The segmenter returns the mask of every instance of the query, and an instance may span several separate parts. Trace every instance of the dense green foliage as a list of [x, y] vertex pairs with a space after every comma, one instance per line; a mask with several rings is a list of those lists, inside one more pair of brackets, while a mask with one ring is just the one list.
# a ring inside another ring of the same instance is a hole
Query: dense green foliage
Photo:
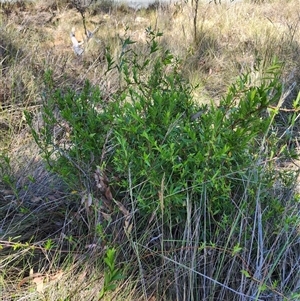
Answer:
[[[273, 112], [267, 112], [268, 106], [277, 104], [281, 95], [281, 85], [278, 77], [280, 65], [274, 65], [264, 75], [260, 83], [251, 82], [250, 74], [243, 75], [231, 87], [218, 106], [212, 103], [208, 106], [195, 103], [192, 96], [193, 89], [182, 77], [176, 61], [170, 53], [159, 48], [156, 39], [159, 34], [149, 31], [149, 53], [144, 61], [138, 62], [141, 58], [127, 47], [132, 43], [129, 39], [124, 42], [124, 52], [120, 57], [120, 62], [116, 65], [108, 56], [109, 70], [116, 67], [123, 77], [119, 91], [112, 96], [112, 100], [108, 104], [102, 99], [100, 90], [93, 87], [87, 82], [80, 93], [48, 90], [43, 114], [45, 125], [40, 133], [33, 131], [35, 138], [52, 168], [78, 187], [78, 180], [88, 177], [98, 164], [103, 168], [107, 167], [111, 172], [110, 178], [119, 178], [112, 184], [123, 191], [128, 191], [130, 186], [134, 187], [132, 193], [138, 197], [138, 209], [147, 214], [162, 210], [159, 194], [163, 194], [163, 207], [169, 208], [163, 212], [175, 222], [185, 221], [186, 201], [187, 192], [191, 195], [196, 208], [204, 193], [209, 201], [208, 207], [210, 214], [224, 218], [232, 213], [240, 203], [239, 199], [244, 196], [236, 192], [243, 188], [243, 182], [255, 167], [260, 177], [260, 165], [258, 160], [269, 155], [276, 147], [275, 139], [271, 148], [260, 148], [261, 141], [271, 139], [269, 131], [274, 116]], [[55, 138], [55, 131], [66, 132], [66, 126], [69, 130], [68, 136], [63, 143]], [[270, 184], [270, 178], [266, 175], [259, 180], [266, 185]], [[51, 89], [51, 78], [48, 73], [47, 83]]]
[[[105, 184], [102, 188], [107, 201], [114, 201], [125, 216], [130, 214], [126, 207], [137, 213], [138, 222], [135, 231], [137, 242], [139, 233], [144, 241], [150, 240], [152, 234], [144, 231], [154, 217], [162, 222], [153, 233], [165, 233], [158, 228], [167, 228], [169, 237], [163, 237], [161, 248], [164, 240], [179, 241], [179, 245], [191, 246], [200, 252], [210, 248], [223, 254], [217, 256], [215, 263], [218, 268], [210, 276], [221, 281], [226, 279], [226, 255], [234, 257], [243, 250], [250, 259], [262, 249], [263, 238], [254, 239], [254, 230], [261, 234], [263, 228], [268, 229], [269, 240], [263, 244], [271, 249], [277, 233], [281, 233], [283, 225], [288, 228], [293, 226], [298, 219], [293, 217], [293, 209], [285, 206], [284, 199], [271, 192], [278, 178], [274, 166], [274, 158], [279, 156], [285, 148], [277, 136], [274, 121], [282, 94], [282, 85], [279, 78], [281, 65], [275, 62], [269, 69], [263, 71], [258, 81], [250, 72], [239, 77], [218, 104], [198, 104], [193, 95], [193, 88], [181, 75], [180, 62], [168, 51], [159, 46], [158, 40], [161, 35], [148, 28], [148, 47], [145, 53], [139, 54], [134, 51], [134, 42], [128, 38], [122, 41], [122, 51], [116, 60], [107, 50], [107, 70], [104, 76], [116, 71], [120, 77], [118, 89], [107, 100], [102, 90], [86, 82], [81, 91], [54, 89], [50, 70], [45, 76], [46, 88], [44, 98], [43, 127], [37, 131], [31, 115], [26, 115], [34, 137], [51, 169], [62, 176], [72, 189], [86, 191], [91, 195], [96, 194], [93, 176], [96, 168]], [[188, 285], [190, 296], [201, 296], [197, 288], [205, 284], [205, 278], [193, 277]], [[276, 264], [270, 266], [267, 281], [278, 280], [280, 270]], [[191, 261], [184, 255], [180, 264], [198, 265], [195, 255]], [[238, 268], [246, 277], [251, 278], [248, 264]], [[277, 262], [281, 259], [283, 252], [280, 248], [272, 253]], [[95, 225], [95, 232], [100, 231], [103, 238], [103, 225]], [[265, 289], [252, 278], [259, 288], [256, 292], [257, 296]], [[126, 219], [125, 226], [126, 235], [130, 237], [129, 223]], [[109, 186], [113, 189], [113, 195], [104, 190]], [[198, 233], [193, 239], [187, 233]], [[215, 247], [216, 240], [223, 248]], [[96, 200], [105, 203], [103, 197]], [[113, 244], [113, 236], [108, 236]]]

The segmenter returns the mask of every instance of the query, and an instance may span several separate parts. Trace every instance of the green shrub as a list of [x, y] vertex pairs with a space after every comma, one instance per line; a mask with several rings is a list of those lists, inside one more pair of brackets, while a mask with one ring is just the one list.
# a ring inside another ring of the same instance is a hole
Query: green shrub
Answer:
[[[209, 201], [208, 208], [211, 215], [219, 219], [230, 215], [240, 203], [243, 193], [239, 193], [254, 166], [259, 174], [260, 166], [257, 160], [263, 156], [268, 157], [275, 145], [267, 149], [260, 149], [261, 141], [270, 139], [269, 130], [274, 117], [272, 112], [267, 112], [268, 106], [278, 104], [282, 90], [279, 78], [280, 65], [274, 64], [264, 75], [259, 84], [252, 82], [250, 74], [243, 75], [230, 87], [226, 96], [221, 100], [219, 105], [196, 105], [192, 96], [193, 89], [181, 76], [179, 64], [168, 51], [161, 50], [156, 39], [161, 35], [148, 30], [149, 38], [149, 53], [142, 57], [129, 48], [133, 42], [127, 39], [123, 42], [123, 50], [116, 64], [108, 54], [108, 72], [117, 67], [121, 76], [120, 89], [112, 96], [113, 100], [107, 104], [102, 98], [100, 90], [86, 83], [81, 92], [77, 93], [71, 90], [64, 93], [52, 90], [49, 75], [47, 80], [49, 89], [43, 112], [44, 126], [40, 132], [32, 131], [51, 167], [67, 179], [71, 185], [78, 188], [78, 184], [86, 186], [97, 165], [106, 166], [111, 171], [110, 178], [118, 178], [111, 185], [123, 191], [127, 191], [133, 186], [132, 192], [137, 198], [137, 206], [142, 214], [150, 214], [167, 208], [163, 214], [174, 222], [185, 221], [187, 191], [193, 196], [193, 203], [201, 202], [204, 193]], [[58, 141], [55, 132], [64, 133], [65, 138]], [[262, 180], [268, 185], [269, 177], [265, 176]]]
[[[282, 86], [280, 80], [280, 64], [274, 62], [270, 68], [262, 71], [259, 81], [254, 80], [250, 72], [239, 77], [216, 106], [213, 102], [209, 105], [197, 104], [193, 96], [193, 87], [182, 77], [180, 61], [174, 58], [170, 52], [161, 48], [158, 41], [161, 35], [148, 28], [147, 49], [142, 53], [136, 52], [133, 41], [128, 38], [122, 40], [122, 51], [116, 59], [107, 50], [107, 68], [104, 77], [115, 71], [119, 76], [119, 86], [107, 102], [100, 89], [86, 82], [81, 91], [55, 89], [50, 71], [45, 74], [46, 88], [42, 113], [44, 124], [40, 130], [36, 129], [32, 116], [26, 114], [32, 133], [51, 169], [61, 175], [72, 189], [83, 192], [95, 207], [97, 214], [101, 214], [105, 201], [109, 201], [109, 217], [87, 219], [95, 221], [94, 228], [89, 225], [88, 229], [113, 244], [122, 237], [129, 240], [130, 251], [122, 244], [124, 258], [137, 255], [139, 267], [142, 271], [143, 259], [140, 255], [145, 249], [149, 251], [150, 241], [158, 240], [162, 253], [152, 253], [153, 261], [147, 264], [149, 273], [153, 273], [157, 261], [161, 269], [161, 261], [175, 264], [174, 285], [182, 279], [188, 299], [203, 300], [209, 295], [218, 300], [224, 299], [227, 283], [239, 273], [240, 277], [232, 285], [237, 291], [251, 287], [253, 296], [259, 296], [268, 290], [275, 291], [270, 283], [277, 282], [282, 270], [289, 264], [282, 258], [292, 250], [296, 226], [299, 220], [295, 215], [293, 198], [287, 200], [273, 192], [278, 181], [290, 189], [294, 178], [283, 172], [280, 180], [273, 161], [286, 150], [285, 145], [278, 137], [274, 120], [282, 99]], [[174, 296], [168, 280], [174, 268], [168, 267], [155, 277], [163, 277], [160, 287], [165, 295], [165, 286], [169, 287], [171, 299], [184, 299], [180, 289]], [[116, 236], [106, 233], [105, 220], [109, 224], [114, 217], [117, 225], [124, 217], [125, 235], [121, 235], [118, 227]], [[211, 261], [217, 268], [208, 270], [202, 260], [209, 250]], [[292, 229], [283, 248], [274, 248], [279, 241], [284, 241], [287, 233], [281, 229]], [[268, 273], [262, 280], [262, 264], [264, 257], [268, 259]], [[163, 254], [172, 254], [179, 246], [183, 248], [175, 259]], [[199, 266], [203, 266], [205, 278], [200, 277]], [[230, 288], [232, 294], [227, 299], [240, 295]], [[291, 279], [289, 292], [296, 281]], [[199, 287], [210, 287], [201, 293]], [[94, 180], [95, 170], [99, 182]], [[227, 272], [230, 263], [232, 274]], [[255, 267], [255, 276], [250, 267]], [[208, 279], [214, 284], [208, 286]], [[102, 194], [99, 198], [99, 187]], [[159, 254], [159, 260], [154, 259]]]

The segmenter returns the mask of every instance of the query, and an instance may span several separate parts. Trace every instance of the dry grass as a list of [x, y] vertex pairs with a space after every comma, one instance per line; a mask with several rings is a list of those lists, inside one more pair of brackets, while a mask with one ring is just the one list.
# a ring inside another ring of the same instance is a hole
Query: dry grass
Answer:
[[[107, 48], [112, 49], [115, 57], [121, 54], [121, 39], [128, 37], [137, 42], [134, 47], [143, 53], [146, 41], [145, 28], [150, 27], [163, 32], [161, 43], [183, 62], [181, 67], [187, 80], [198, 86], [194, 92], [196, 101], [202, 102], [219, 101], [229, 85], [238, 75], [247, 70], [257, 72], [269, 65], [275, 56], [284, 63], [282, 80], [288, 88], [294, 82], [295, 86], [282, 106], [288, 110], [300, 87], [300, 17], [296, 9], [300, 4], [300, 0], [282, 1], [272, 1], [261, 4], [254, 4], [249, 1], [218, 5], [200, 4], [197, 28], [197, 40], [194, 40], [193, 9], [188, 3], [135, 11], [124, 6], [118, 9], [108, 4], [94, 7], [85, 14], [88, 30], [99, 29], [85, 47], [85, 54], [81, 57], [76, 57], [71, 47], [70, 32], [75, 27], [77, 40], [85, 40], [81, 16], [66, 0], [61, 2], [40, 0], [30, 4], [0, 5], [0, 172], [2, 179], [0, 183], [0, 230], [1, 244], [0, 269], [6, 272], [0, 275], [0, 294], [3, 300], [94, 300], [102, 285], [102, 263], [97, 262], [97, 256], [103, 253], [103, 248], [93, 250], [83, 248], [76, 254], [76, 247], [66, 237], [81, 237], [84, 246], [94, 243], [95, 237], [88, 237], [89, 226], [97, 224], [97, 212], [89, 216], [78, 202], [79, 194], [84, 191], [70, 192], [58, 177], [48, 172], [29, 136], [23, 112], [27, 110], [37, 115], [44, 100], [42, 96], [44, 91], [43, 76], [48, 69], [53, 70], [54, 86], [79, 90], [86, 79], [99, 86], [108, 102], [112, 93], [118, 88], [119, 78], [112, 72], [110, 77], [103, 77], [107, 67], [105, 57]], [[187, 210], [187, 219], [191, 222], [184, 232], [186, 244], [179, 250], [173, 249], [172, 241], [155, 253], [149, 251], [147, 240], [159, 228], [164, 228], [160, 221], [155, 221], [147, 230], [150, 234], [139, 240], [138, 245], [132, 240], [130, 246], [119, 256], [125, 261], [126, 257], [139, 258], [138, 269], [128, 268], [130, 277], [110, 297], [115, 300], [161, 300], [183, 300], [182, 291], [176, 291], [176, 286], [182, 286], [186, 291], [191, 290], [193, 281], [197, 278], [196, 263], [202, 267], [206, 277], [197, 283], [205, 290], [200, 294], [208, 298], [212, 278], [222, 282], [218, 289], [218, 296], [230, 296], [230, 300], [249, 300], [242, 295], [254, 295], [262, 281], [269, 283], [265, 289], [269, 295], [266, 300], [284, 300], [282, 293], [285, 284], [290, 284], [290, 292], [298, 292], [300, 284], [296, 280], [300, 272], [294, 269], [299, 267], [299, 229], [292, 229], [289, 235], [285, 230], [278, 234], [278, 245], [264, 246], [268, 241], [261, 242], [265, 248], [264, 265], [272, 270], [262, 270], [258, 263], [252, 271], [248, 265], [252, 260], [250, 251], [234, 256], [233, 251], [237, 237], [250, 225], [238, 211], [236, 219], [240, 233], [228, 232], [228, 245], [224, 249], [214, 245], [198, 247], [200, 236], [197, 227], [197, 217]], [[229, 279], [224, 271], [216, 268], [216, 262], [220, 264], [227, 260], [226, 270], [251, 270], [252, 275], [238, 279]], [[36, 289], [35, 276], [30, 276], [31, 269], [42, 274], [44, 286], [42, 295]], [[108, 230], [122, 241], [123, 231], [119, 221]], [[272, 287], [272, 272], [282, 274], [286, 282]], [[50, 236], [58, 247], [54, 252], [45, 249], [44, 245]], [[272, 255], [270, 250], [276, 252], [278, 268], [268, 263]], [[279, 120], [284, 128], [290, 112], [282, 112]], [[249, 249], [257, 238], [256, 233], [250, 238]], [[169, 289], [171, 298], [163, 294], [162, 287]], [[139, 273], [142, 280], [138, 283], [131, 281]], [[239, 287], [237, 291], [228, 293], [227, 287]], [[18, 246], [14, 251], [16, 241], [30, 244]], [[73, 258], [63, 253], [68, 249]], [[279, 245], [286, 240], [290, 245]], [[20, 284], [27, 276], [28, 282]], [[77, 223], [85, 226], [77, 229]]]
[[10, 90], [11, 84], [7, 79], [14, 80], [20, 85], [17, 90], [24, 95], [21, 85], [18, 79], [17, 74], [22, 78], [23, 85], [28, 89], [28, 99], [34, 92], [33, 87], [36, 79], [40, 79], [44, 70], [50, 67], [55, 70], [56, 79], [62, 86], [66, 84], [79, 85], [88, 77], [94, 83], [101, 83], [101, 75], [105, 65], [104, 58], [106, 46], [115, 50], [116, 54], [120, 52], [120, 46], [119, 37], [124, 37], [126, 25], [128, 28], [127, 35], [137, 42], [137, 47], [142, 47], [145, 42], [145, 28], [150, 26], [164, 32], [162, 42], [177, 56], [183, 59], [187, 77], [194, 82], [200, 81], [206, 91], [213, 97], [219, 97], [238, 74], [254, 66], [258, 59], [262, 60], [267, 66], [275, 55], [286, 64], [285, 75], [298, 76], [292, 72], [298, 67], [297, 58], [299, 51], [297, 44], [299, 38], [299, 17], [293, 8], [297, 6], [297, 1], [291, 1], [287, 3], [275, 2], [256, 5], [246, 3], [240, 4], [212, 5], [200, 4], [199, 11], [197, 34], [197, 40], [195, 44], [192, 21], [186, 22], [193, 18], [193, 9], [187, 5], [178, 5], [150, 10], [135, 11], [131, 9], [123, 11], [112, 8], [110, 13], [103, 13], [99, 8], [86, 16], [87, 26], [91, 31], [99, 26], [95, 38], [89, 43], [87, 51], [82, 59], [74, 58], [69, 36], [72, 27], [76, 27], [76, 35], [79, 41], [84, 38], [84, 32], [80, 15], [74, 8], [70, 10], [68, 5], [62, 5], [57, 11], [40, 1], [35, 6], [16, 13], [14, 8], [9, 15], [2, 14], [3, 39], [5, 49], [10, 43], [11, 49], [2, 55], [4, 59], [3, 65], [10, 59], [15, 62], [14, 67], [8, 69], [9, 74], [4, 77], [7, 89], [7, 96], [12, 94]]

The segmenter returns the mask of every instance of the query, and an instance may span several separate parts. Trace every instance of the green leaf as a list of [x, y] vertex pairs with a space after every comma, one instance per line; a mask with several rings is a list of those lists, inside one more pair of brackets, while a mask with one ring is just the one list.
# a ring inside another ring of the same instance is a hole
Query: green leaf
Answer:
[[242, 250], [242, 246], [241, 248], [239, 244], [237, 244], [236, 246], [235, 244], [233, 251], [232, 252], [232, 256], [236, 255], [238, 253]]
[[251, 278], [250, 273], [249, 275], [248, 271], [244, 270], [241, 270], [241, 273], [247, 278]]

